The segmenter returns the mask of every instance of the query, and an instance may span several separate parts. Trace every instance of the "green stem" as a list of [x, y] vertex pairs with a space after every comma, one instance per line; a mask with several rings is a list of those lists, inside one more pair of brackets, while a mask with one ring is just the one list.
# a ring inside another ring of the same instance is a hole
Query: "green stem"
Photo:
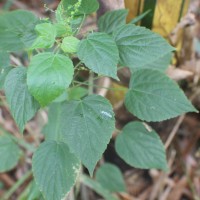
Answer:
[[92, 94], [93, 94], [94, 82], [94, 74], [91, 70], [90, 72], [89, 78], [89, 82], [88, 87], [89, 85], [88, 91], [89, 95]]
[[82, 63], [82, 61], [80, 61], [75, 65], [74, 69], [77, 69]]
[[29, 172], [25, 172], [27, 173], [13, 185], [4, 195], [2, 199], [3, 200], [8, 200], [12, 195], [25, 181], [32, 175], [32, 171], [27, 171]]
[[82, 21], [77, 31], [75, 31], [74, 35], [76, 35], [80, 32], [80, 28], [81, 29], [86, 18], [86, 14], [84, 14]]

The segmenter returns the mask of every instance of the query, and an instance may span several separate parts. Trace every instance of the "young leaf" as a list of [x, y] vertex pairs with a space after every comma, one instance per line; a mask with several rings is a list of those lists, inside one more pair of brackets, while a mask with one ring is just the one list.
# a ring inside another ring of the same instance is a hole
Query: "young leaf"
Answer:
[[[76, 13], [77, 15], [84, 14], [90, 14], [98, 10], [99, 6], [99, 4], [97, 0], [81, 0], [81, 4], [79, 5], [81, 6], [77, 6], [78, 8]], [[69, 12], [70, 10], [75, 8], [77, 3], [80, 2], [80, 1], [76, 0], [62, 0], [62, 3], [65, 10]]]
[[93, 190], [98, 194], [102, 196], [105, 200], [119, 200], [119, 199], [111, 194], [108, 189], [104, 187], [100, 184], [94, 180], [84, 175], [82, 175], [81, 178], [81, 182], [85, 185], [92, 189]]
[[7, 101], [8, 101], [11, 111], [12, 114], [19, 128], [21, 133], [22, 133], [25, 125], [27, 121], [29, 121], [35, 114], [39, 108], [39, 104], [33, 97], [29, 92], [28, 89], [26, 82], [27, 71], [26, 68], [22, 67], [18, 67], [13, 69], [8, 73], [8, 74], [5, 81], [4, 87]]
[[159, 58], [174, 50], [167, 42], [167, 41], [157, 34], [143, 27], [136, 26], [131, 24], [127, 25], [122, 26], [112, 34], [117, 44], [119, 50], [120, 62], [121, 65], [126, 66], [132, 68], [137, 68], [138, 66], [142, 67], [157, 60], [158, 56]]
[[18, 51], [27, 48], [31, 46], [36, 37], [36, 34], [34, 30], [36, 24], [38, 20], [31, 12], [21, 10], [17, 10], [15, 11], [9, 12], [0, 16], [0, 51]]
[[96, 178], [97, 182], [98, 182], [105, 188], [111, 192], [124, 192], [126, 191], [125, 184], [122, 174], [118, 167], [112, 164], [106, 163], [100, 167], [97, 171], [96, 174]]
[[195, 112], [197, 111], [186, 97], [183, 92], [174, 81], [173, 81], [160, 71], [147, 69], [140, 69], [142, 70], [135, 71], [132, 75], [130, 82], [130, 88], [125, 98], [125, 104], [127, 109], [132, 113], [142, 120], [151, 121], [160, 121], [175, 117], [181, 114], [188, 112]]
[[48, 140], [42, 143], [34, 154], [33, 159], [33, 174], [36, 182], [45, 199], [52, 200], [60, 200], [64, 198], [74, 184], [79, 173], [80, 167], [80, 163], [78, 159], [69, 151], [67, 144], [54, 141]]
[[119, 156], [127, 163], [132, 166], [137, 168], [148, 169], [154, 168], [159, 169], [167, 170], [167, 165], [164, 145], [162, 143], [159, 137], [155, 131], [148, 131], [145, 127], [141, 122], [131, 122], [124, 127], [121, 134], [117, 136], [116, 142], [115, 144], [115, 148]]
[[62, 141], [68, 144], [71, 151], [80, 158], [83, 163], [88, 169], [91, 175], [97, 162], [101, 157], [106, 148], [107, 144], [108, 144], [113, 132], [115, 124], [114, 114], [112, 110], [112, 107], [108, 101], [104, 98], [100, 96], [96, 95], [91, 95], [86, 97], [82, 100], [73, 100], [52, 106], [49, 111], [49, 121], [47, 126], [44, 131], [48, 139], [49, 138], [58, 141]]
[[16, 166], [18, 161], [20, 157], [21, 151], [19, 147], [12, 139], [9, 135], [3, 134], [4, 135], [0, 135], [0, 156], [1, 160], [0, 165], [0, 173], [11, 170], [13, 168]]
[[31, 49], [44, 48], [51, 48], [53, 45], [55, 41], [56, 34], [56, 30], [55, 26], [54, 26], [50, 23], [43, 23], [36, 25], [35, 29], [38, 34], [38, 36], [31, 47]]
[[106, 34], [110, 34], [115, 30], [116, 30], [121, 26], [126, 24], [126, 17], [128, 13], [128, 10], [124, 9], [120, 9], [122, 10], [116, 10], [108, 12], [99, 18], [98, 23], [99, 31], [104, 32], [108, 33]]
[[79, 42], [81, 41], [75, 37], [71, 36], [67, 36], [69, 37], [65, 37], [62, 42], [61, 47], [61, 49], [65, 52], [69, 53], [73, 53], [77, 52]]
[[68, 87], [72, 80], [74, 71], [72, 61], [67, 57], [63, 55], [50, 53], [42, 53], [33, 57], [30, 63], [28, 70], [27, 78], [27, 82], [29, 90], [31, 93], [38, 101], [42, 106], [46, 106], [47, 105], [63, 93], [67, 87]]
[[101, 74], [109, 76], [115, 79], [118, 79], [117, 74], [117, 66], [119, 59], [119, 55], [117, 47], [111, 36], [110, 36], [105, 33], [90, 33], [87, 38], [81, 41], [78, 50], [78, 56], [87, 67], [93, 71], [99, 74]]
[[57, 23], [55, 24], [54, 25], [54, 26], [56, 30], [56, 37], [61, 37], [67, 33], [67, 28], [65, 24]]

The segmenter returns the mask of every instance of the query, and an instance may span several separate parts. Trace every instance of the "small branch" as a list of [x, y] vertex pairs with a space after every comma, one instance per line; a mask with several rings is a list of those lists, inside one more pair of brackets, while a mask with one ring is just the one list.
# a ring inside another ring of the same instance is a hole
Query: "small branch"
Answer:
[[165, 149], [167, 149], [170, 145], [175, 136], [177, 132], [185, 117], [185, 115], [183, 115], [179, 117], [177, 121], [170, 134], [169, 133], [169, 137], [168, 137], [166, 142], [165, 143]]

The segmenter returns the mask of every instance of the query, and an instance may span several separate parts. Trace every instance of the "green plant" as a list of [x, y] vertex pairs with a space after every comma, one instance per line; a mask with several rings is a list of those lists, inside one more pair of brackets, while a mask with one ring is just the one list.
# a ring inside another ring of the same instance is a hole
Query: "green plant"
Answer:
[[[55, 12], [55, 22], [48, 19], [39, 19], [27, 11], [19, 10], [6, 13], [0, 16], [0, 64], [1, 68], [0, 85], [4, 90], [13, 117], [22, 133], [25, 125], [36, 113], [39, 109], [48, 106], [48, 123], [44, 129], [45, 140], [37, 149], [33, 157], [33, 173], [36, 183], [44, 198], [50, 200], [60, 200], [67, 194], [75, 183], [81, 169], [81, 163], [88, 169], [91, 176], [98, 161], [101, 157], [115, 130], [115, 119], [112, 107], [108, 100], [101, 96], [89, 93], [86, 89], [80, 86], [87, 85], [92, 93], [91, 87], [95, 87], [93, 73], [97, 74], [96, 79], [106, 75], [118, 81], [117, 71], [125, 66], [129, 67], [132, 73], [129, 88], [125, 98], [125, 107], [142, 121], [160, 121], [175, 117], [186, 112], [197, 112], [177, 84], [164, 74], [171, 58], [171, 52], [175, 50], [160, 36], [143, 27], [135, 26], [137, 19], [126, 25], [127, 10], [120, 10], [109, 12], [100, 18], [98, 22], [99, 32], [90, 32], [80, 41], [77, 36], [87, 15], [97, 10], [99, 6], [97, 0], [62, 0]], [[148, 129], [141, 121], [128, 123], [117, 137], [115, 147], [119, 156], [132, 166], [144, 169], [154, 168], [167, 170], [167, 164], [164, 146], [156, 132]], [[0, 143], [8, 144], [0, 148], [1, 159], [5, 159], [9, 156], [18, 159], [20, 153], [15, 140], [6, 134], [0, 137]], [[30, 59], [29, 67], [20, 66], [10, 67], [9, 60], [9, 52], [25, 51]], [[17, 161], [13, 160], [9, 163], [0, 162], [0, 172], [8, 170], [15, 166]], [[88, 70], [90, 74], [89, 81], [80, 81], [75, 77], [83, 70]], [[15, 155], [10, 156], [11, 150]], [[74, 61], [78, 58], [78, 62]]]

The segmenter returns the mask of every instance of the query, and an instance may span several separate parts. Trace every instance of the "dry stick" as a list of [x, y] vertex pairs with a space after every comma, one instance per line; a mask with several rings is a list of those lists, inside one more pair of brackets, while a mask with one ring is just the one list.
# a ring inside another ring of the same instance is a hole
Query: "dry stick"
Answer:
[[166, 142], [165, 143], [165, 149], [167, 149], [170, 145], [177, 132], [185, 117], [185, 113], [184, 115], [180, 116], [177, 121], [170, 134], [169, 133], [169, 137], [168, 137]]
[[23, 65], [20, 60], [12, 55], [10, 55], [10, 57], [11, 61], [17, 65], [18, 66], [23, 66]]

